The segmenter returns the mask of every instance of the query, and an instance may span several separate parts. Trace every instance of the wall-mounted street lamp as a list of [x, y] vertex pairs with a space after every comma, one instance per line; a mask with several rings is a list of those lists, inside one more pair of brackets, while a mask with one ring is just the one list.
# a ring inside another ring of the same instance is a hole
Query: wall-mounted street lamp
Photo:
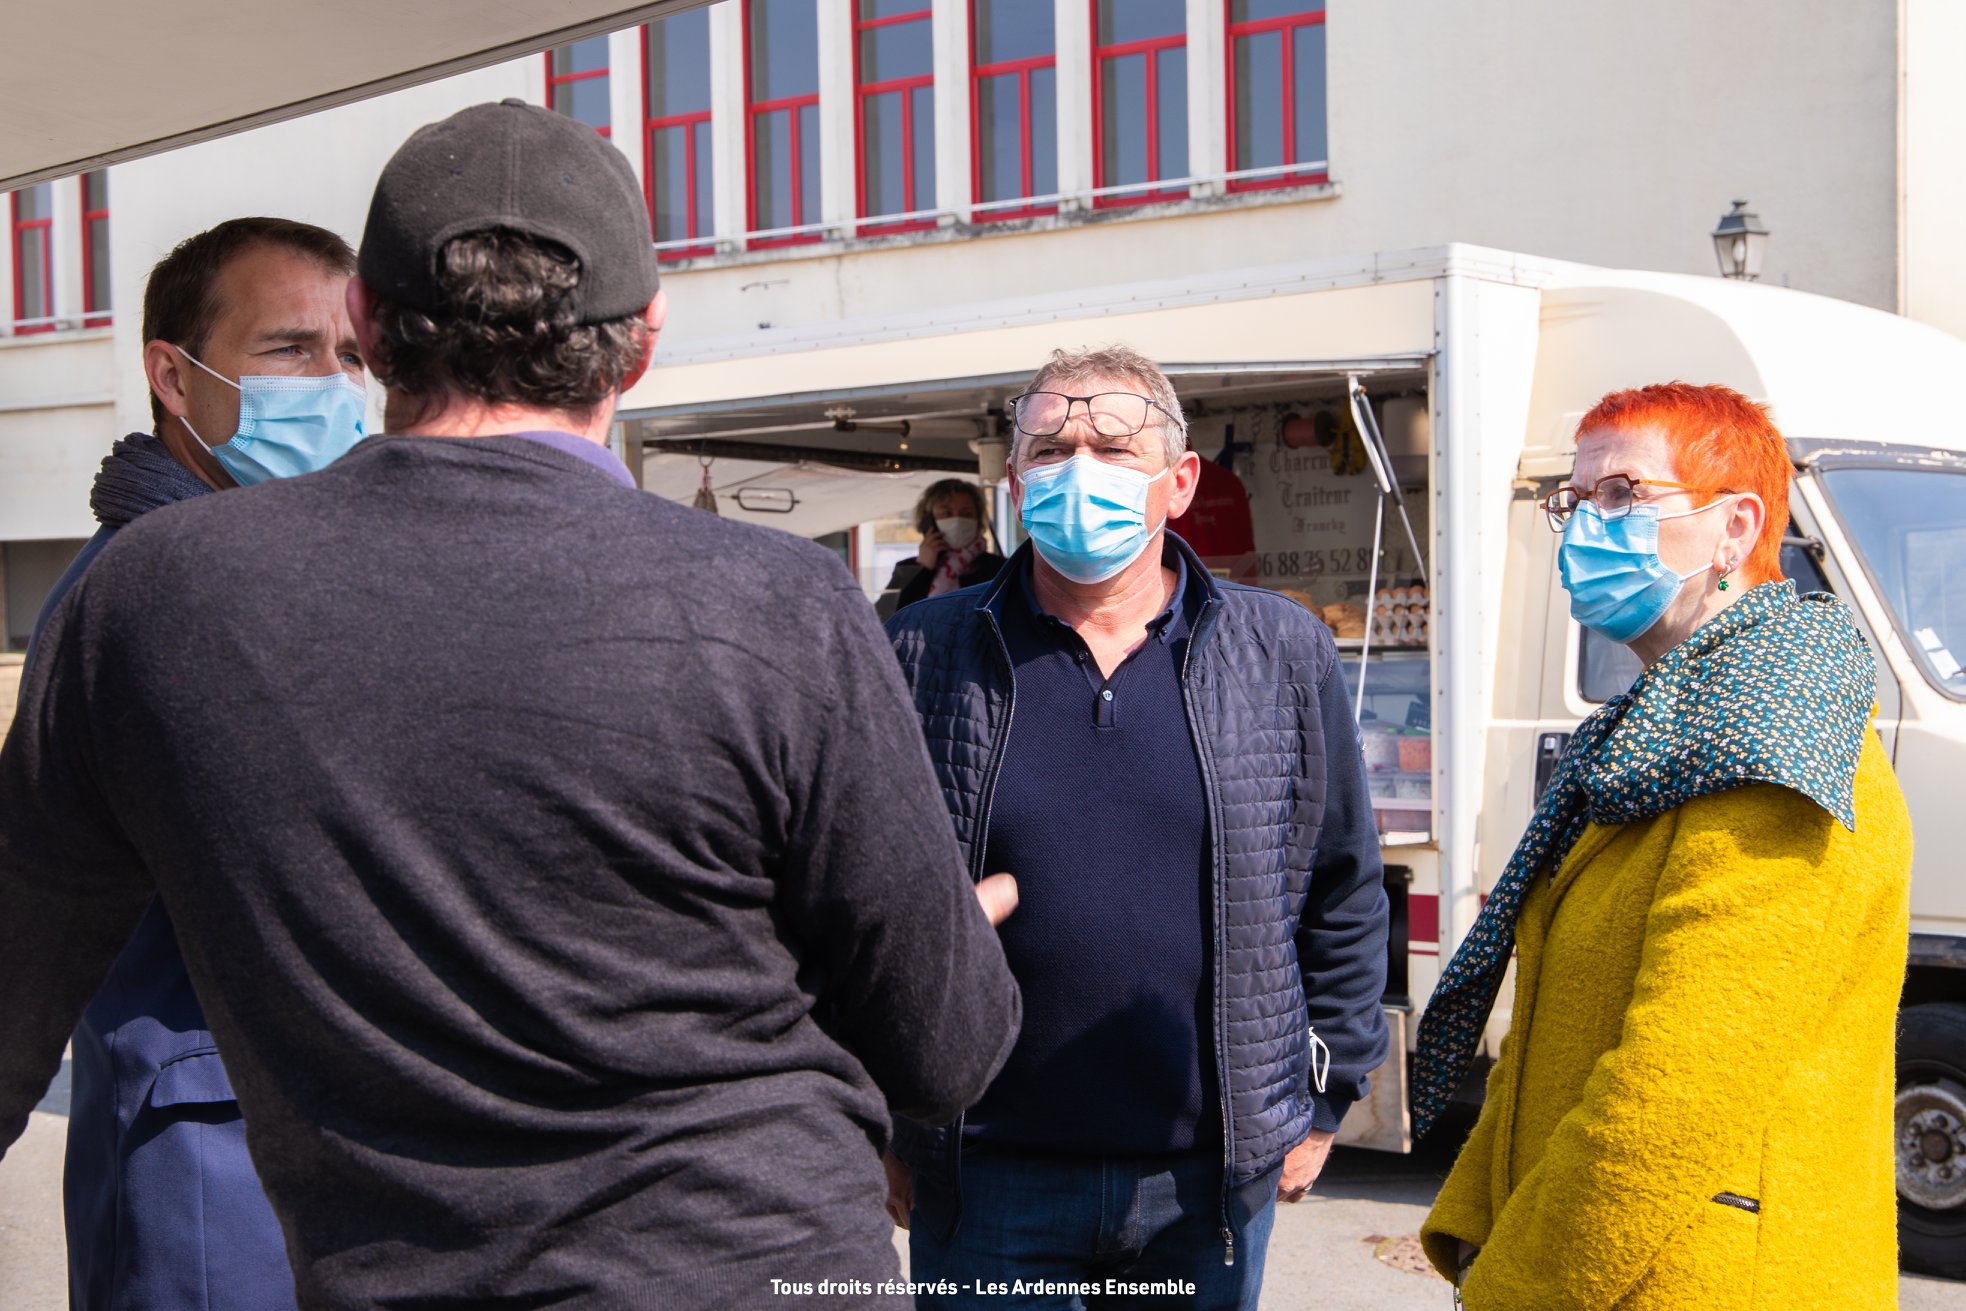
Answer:
[[1722, 217], [1711, 234], [1722, 275], [1726, 278], [1751, 281], [1759, 279], [1769, 230], [1760, 223], [1759, 216], [1747, 210], [1748, 200], [1738, 199], [1732, 202], [1732, 210]]

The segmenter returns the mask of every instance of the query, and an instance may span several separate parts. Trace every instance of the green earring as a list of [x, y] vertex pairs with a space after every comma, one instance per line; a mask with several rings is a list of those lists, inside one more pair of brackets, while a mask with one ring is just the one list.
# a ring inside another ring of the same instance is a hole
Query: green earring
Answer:
[[1729, 585], [1724, 575], [1719, 581], [1717, 590], [1724, 591], [1728, 590]]

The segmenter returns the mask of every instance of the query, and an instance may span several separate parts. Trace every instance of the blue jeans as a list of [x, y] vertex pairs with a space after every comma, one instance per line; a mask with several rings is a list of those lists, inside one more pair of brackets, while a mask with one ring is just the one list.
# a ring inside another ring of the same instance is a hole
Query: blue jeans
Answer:
[[[963, 1151], [959, 1192], [940, 1171], [917, 1170], [910, 1228], [910, 1278], [916, 1283], [954, 1284], [957, 1292], [917, 1294], [917, 1311], [1008, 1311], [1012, 1308], [1072, 1309], [1126, 1307], [1212, 1311], [1255, 1311], [1275, 1208], [1276, 1170], [1230, 1194], [1226, 1223], [1233, 1241], [1234, 1265], [1225, 1264], [1223, 1164], [1212, 1152], [1170, 1157], [1076, 1158], [1012, 1153], [985, 1146]], [[1121, 1287], [1110, 1295], [1105, 1292], [1109, 1278], [1121, 1285], [1174, 1285], [1179, 1292]], [[1091, 1296], [1084, 1287], [1017, 1289], [1016, 1284], [1097, 1285]]]

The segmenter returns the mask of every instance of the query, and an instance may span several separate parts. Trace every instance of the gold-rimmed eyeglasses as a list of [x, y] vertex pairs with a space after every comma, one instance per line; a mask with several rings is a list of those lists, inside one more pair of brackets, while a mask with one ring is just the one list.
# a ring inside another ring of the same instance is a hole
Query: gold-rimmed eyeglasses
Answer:
[[1633, 478], [1622, 475], [1609, 475], [1588, 488], [1571, 485], [1560, 486], [1544, 497], [1541, 503], [1553, 531], [1561, 533], [1570, 517], [1584, 501], [1592, 502], [1606, 522], [1623, 518], [1638, 501], [1635, 489], [1653, 487], [1702, 493], [1721, 492], [1724, 488], [1685, 484], [1661, 479]]

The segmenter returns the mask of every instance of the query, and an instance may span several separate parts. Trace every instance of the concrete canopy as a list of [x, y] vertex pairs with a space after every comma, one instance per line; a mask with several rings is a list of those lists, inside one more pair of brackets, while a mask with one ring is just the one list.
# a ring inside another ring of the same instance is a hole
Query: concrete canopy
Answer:
[[348, 0], [327, 8], [240, 5], [237, 0], [96, 0], [86, 4], [11, 5], [3, 22], [9, 69], [0, 82], [0, 192], [201, 141], [410, 86], [700, 6], [705, 0]]

